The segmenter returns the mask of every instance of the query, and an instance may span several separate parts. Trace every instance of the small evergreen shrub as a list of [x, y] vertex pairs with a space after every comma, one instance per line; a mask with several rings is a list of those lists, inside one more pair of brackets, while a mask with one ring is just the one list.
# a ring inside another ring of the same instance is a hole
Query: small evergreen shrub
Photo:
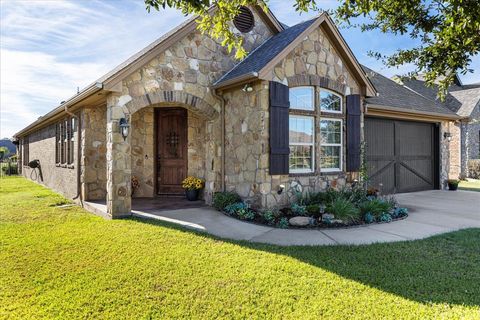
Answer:
[[241, 198], [240, 197], [237, 193], [233, 192], [216, 192], [213, 197], [213, 207], [219, 210], [223, 211], [229, 205], [241, 202]]
[[225, 208], [225, 213], [226, 211], [229, 215], [236, 216], [243, 220], [253, 220], [255, 217], [255, 211], [251, 210], [248, 204], [242, 202], [238, 202], [238, 203], [231, 204], [226, 207]]
[[390, 214], [386, 213], [382, 213], [379, 217], [378, 221], [379, 220], [381, 222], [391, 222], [392, 220], [392, 218]]
[[348, 223], [356, 222], [360, 220], [360, 211], [355, 207], [353, 203], [346, 199], [340, 197], [333, 200], [326, 208], [327, 212], [333, 214], [335, 217], [335, 219], [340, 219], [345, 222]]
[[304, 205], [302, 205], [295, 203], [293, 204], [292, 204], [291, 208], [293, 215], [298, 216], [302, 216], [306, 215], [306, 206]]
[[367, 212], [364, 216], [364, 222], [368, 224], [370, 224], [374, 222], [375, 222], [375, 217], [369, 212]]
[[318, 204], [311, 204], [306, 207], [307, 214], [316, 218], [318, 218], [321, 216], [320, 209], [320, 205]]
[[374, 198], [370, 200], [368, 200], [363, 202], [358, 206], [362, 214], [370, 213], [376, 217], [377, 218], [383, 213], [388, 213], [392, 208], [391, 204], [381, 199]]
[[288, 228], [289, 224], [288, 219], [285, 217], [284, 217], [280, 219], [277, 224], [277, 227], [284, 229]]
[[275, 224], [275, 220], [277, 216], [277, 214], [272, 210], [267, 210], [263, 212], [262, 212], [259, 214], [261, 218], [265, 221], [265, 223], [269, 225], [273, 225]]

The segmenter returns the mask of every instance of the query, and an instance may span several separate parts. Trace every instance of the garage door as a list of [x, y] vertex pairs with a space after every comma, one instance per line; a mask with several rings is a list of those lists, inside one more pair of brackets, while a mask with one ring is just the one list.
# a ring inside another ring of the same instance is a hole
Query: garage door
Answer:
[[384, 193], [396, 193], [435, 189], [438, 185], [437, 171], [438, 163], [438, 131], [435, 124], [427, 123], [374, 118], [365, 118], [365, 125], [366, 155], [367, 170], [370, 181], [370, 185], [378, 188]]

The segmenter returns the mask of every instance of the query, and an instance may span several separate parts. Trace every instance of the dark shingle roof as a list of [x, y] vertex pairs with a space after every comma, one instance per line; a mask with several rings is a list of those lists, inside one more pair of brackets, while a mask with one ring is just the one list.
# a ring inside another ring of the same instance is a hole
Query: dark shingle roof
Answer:
[[448, 93], [444, 102], [439, 101], [437, 97], [438, 91], [438, 87], [427, 87], [424, 81], [416, 79], [403, 79], [402, 81], [404, 85], [423, 96], [440, 104], [461, 116], [468, 117], [473, 111], [475, 107], [480, 101], [480, 85], [476, 84], [464, 85], [460, 86], [455, 84], [451, 85], [448, 89]]
[[396, 82], [364, 66], [362, 66], [368, 77], [378, 92], [378, 96], [370, 97], [366, 99], [367, 104], [377, 105], [405, 109], [405, 111], [410, 111], [442, 114], [454, 116], [456, 114], [441, 104], [431, 100]]
[[290, 27], [275, 35], [268, 40], [249, 54], [244, 60], [239, 63], [216, 82], [215, 85], [218, 85], [229, 80], [261, 70], [266, 64], [274, 58], [293, 41], [314, 22], [318, 18], [316, 18], [298, 24], [294, 26]]

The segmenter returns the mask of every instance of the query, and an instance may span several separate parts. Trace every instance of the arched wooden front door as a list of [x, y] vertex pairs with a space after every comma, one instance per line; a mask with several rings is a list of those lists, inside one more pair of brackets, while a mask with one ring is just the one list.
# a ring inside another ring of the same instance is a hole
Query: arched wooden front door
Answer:
[[157, 193], [160, 195], [178, 195], [184, 192], [181, 186], [182, 180], [187, 176], [187, 135], [188, 131], [187, 122], [187, 110], [183, 108], [158, 108], [156, 111], [156, 122], [157, 126], [156, 135], [157, 157]]

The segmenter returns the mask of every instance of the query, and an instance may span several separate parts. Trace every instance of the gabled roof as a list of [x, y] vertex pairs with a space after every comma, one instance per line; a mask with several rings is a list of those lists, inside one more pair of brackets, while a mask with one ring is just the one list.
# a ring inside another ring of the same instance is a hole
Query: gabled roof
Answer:
[[366, 100], [368, 106], [391, 108], [396, 108], [405, 112], [417, 113], [429, 115], [441, 115], [453, 118], [458, 118], [455, 113], [447, 108], [443, 105], [427, 98], [408, 88], [376, 72], [365, 66], [363, 66], [365, 72], [377, 90], [379, 96], [369, 97]]
[[427, 87], [424, 81], [416, 79], [403, 79], [402, 83], [407, 87], [421, 95], [449, 109], [459, 115], [459, 116], [466, 117], [470, 116], [477, 104], [480, 103], [480, 85], [476, 84], [464, 85], [453, 84], [448, 88], [448, 92], [445, 101], [441, 102], [437, 97], [438, 91], [438, 87]]
[[254, 50], [243, 60], [232, 69], [215, 82], [214, 86], [220, 86], [224, 83], [228, 83], [230, 80], [235, 79], [248, 74], [252, 74], [260, 72], [270, 61], [278, 55], [313, 23], [318, 18], [316, 18], [298, 24], [288, 28], [272, 37]]
[[296, 47], [303, 39], [307, 35], [313, 30], [321, 25], [341, 56], [349, 67], [355, 78], [365, 85], [367, 95], [376, 95], [376, 90], [364, 73], [360, 65], [328, 14], [324, 12], [315, 18], [290, 27], [277, 34], [253, 51], [242, 61], [217, 81], [214, 85], [215, 88], [222, 88], [233, 85], [240, 82], [253, 79], [266, 79], [269, 71], [282, 59]]
[[[65, 112], [65, 108], [76, 107], [86, 99], [90, 99], [95, 95], [102, 91], [114, 91], [117, 83], [146, 64], [163, 51], [167, 49], [188, 34], [196, 29], [196, 24], [197, 16], [193, 16], [168, 32], [126, 60], [109, 72], [104, 75], [52, 110], [15, 134], [14, 137], [19, 137], [28, 133], [33, 130], [44, 126]], [[254, 8], [259, 15], [263, 17], [266, 24], [275, 34], [284, 30], [284, 25], [280, 23], [270, 10], [265, 11], [256, 5]], [[216, 9], [212, 6], [208, 11], [211, 12]]]

